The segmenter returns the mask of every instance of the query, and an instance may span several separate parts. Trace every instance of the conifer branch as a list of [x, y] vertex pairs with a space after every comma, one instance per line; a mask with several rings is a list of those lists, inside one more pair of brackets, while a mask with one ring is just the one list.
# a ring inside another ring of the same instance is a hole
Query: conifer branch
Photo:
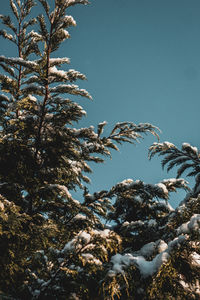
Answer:
[[[165, 156], [165, 157], [162, 161], [162, 165], [163, 167], [168, 164], [167, 172], [175, 166], [180, 166], [177, 171], [177, 178], [179, 178], [182, 174], [184, 172], [190, 168], [192, 168], [192, 172], [188, 172], [187, 176], [195, 176], [199, 174], [200, 172], [200, 154], [197, 148], [192, 146], [191, 145], [187, 143], [183, 143], [182, 146], [182, 150], [180, 150], [174, 145], [168, 142], [163, 142], [165, 143], [154, 143], [149, 149], [149, 156], [150, 160], [156, 153], [160, 156]], [[189, 164], [188, 161], [192, 161]]]
[[[45, 93], [43, 102], [41, 108], [41, 113], [39, 121], [38, 131], [36, 139], [35, 158], [37, 159], [39, 149], [41, 141], [41, 132], [43, 125], [44, 119], [46, 112], [45, 112], [47, 101], [48, 103], [49, 95], [49, 73], [50, 63], [51, 45], [51, 40], [53, 28], [53, 24], [51, 24], [50, 27], [49, 41], [47, 42], [46, 59], [45, 74], [46, 72], [45, 80], [46, 84], [45, 85]], [[44, 29], [44, 24], [43, 24], [40, 22], [41, 31], [43, 27]], [[43, 1], [42, 0], [43, 6], [45, 1]]]

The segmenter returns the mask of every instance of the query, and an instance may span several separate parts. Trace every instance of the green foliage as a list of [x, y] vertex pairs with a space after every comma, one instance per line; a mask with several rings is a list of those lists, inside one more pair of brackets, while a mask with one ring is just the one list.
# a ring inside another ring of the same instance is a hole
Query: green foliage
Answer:
[[[88, 175], [92, 172], [90, 162], [100, 163], [124, 142], [133, 144], [149, 133], [158, 138], [158, 128], [148, 123], [138, 125], [131, 122], [118, 122], [107, 136], [103, 135], [106, 122], [98, 123], [96, 132], [93, 126], [79, 129], [74, 126], [86, 113], [78, 103], [80, 97], [92, 99], [91, 94], [74, 83], [85, 80], [86, 76], [78, 71], [68, 68], [69, 58], [55, 58], [51, 56], [70, 35], [68, 30], [77, 24], [72, 16], [66, 15], [69, 7], [79, 4], [88, 4], [87, 0], [55, 0], [53, 4], [45, 0], [23, 0], [9, 0], [13, 16], [0, 16], [4, 28], [0, 32], [0, 36], [12, 42], [16, 51], [16, 58], [0, 57], [0, 66], [2, 70], [0, 77], [1, 90], [0, 101], [0, 250], [2, 254], [0, 258], [0, 290], [3, 298], [24, 299], [165, 299], [197, 299], [199, 294], [199, 242], [200, 212], [199, 183], [199, 153], [196, 147], [184, 143], [181, 151], [171, 143], [154, 143], [150, 149], [150, 158], [157, 153], [164, 156], [163, 167], [168, 164], [168, 170], [178, 165], [177, 179], [166, 179], [157, 184], [146, 184], [142, 181], [127, 179], [115, 185], [110, 189], [91, 194], [84, 184], [91, 182]], [[180, 188], [188, 191], [187, 182], [179, 178], [187, 168], [193, 168], [188, 176], [196, 176], [196, 185], [175, 211], [168, 204], [169, 194]], [[84, 191], [81, 201], [75, 200], [70, 192], [78, 187]], [[45, 12], [34, 16], [31, 10], [36, 3]]]
[[188, 299], [190, 298], [186, 298], [186, 294], [184, 292], [182, 287], [179, 283], [179, 275], [175, 268], [172, 266], [172, 262], [170, 260], [167, 264], [163, 265], [159, 271], [153, 279], [153, 280], [152, 284], [148, 288], [147, 299], [167, 299], [171, 297], [175, 299]]
[[[198, 149], [194, 147], [187, 143], [183, 143], [182, 148], [182, 150], [180, 150], [172, 144], [167, 142], [163, 142], [165, 143], [154, 143], [150, 148], [150, 158], [153, 156], [157, 153], [159, 153], [159, 155], [166, 155], [162, 162], [162, 164], [163, 168], [167, 163], [168, 165], [167, 172], [175, 166], [177, 166], [181, 165], [177, 172], [177, 179], [181, 176], [183, 172], [189, 168], [193, 168], [193, 171], [188, 173], [188, 176], [194, 176], [200, 173], [200, 155]], [[187, 161], [191, 161], [193, 163], [186, 163]]]

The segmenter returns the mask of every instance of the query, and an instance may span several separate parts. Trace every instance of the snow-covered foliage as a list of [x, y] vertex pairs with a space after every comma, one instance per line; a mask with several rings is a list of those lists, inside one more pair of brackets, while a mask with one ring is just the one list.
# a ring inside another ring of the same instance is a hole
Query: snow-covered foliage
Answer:
[[[76, 26], [76, 21], [68, 13], [68, 8], [78, 4], [88, 4], [88, 0], [54, 0], [53, 4], [46, 0], [9, 0], [14, 18], [0, 15], [0, 19], [6, 29], [0, 30], [0, 36], [16, 45], [17, 57], [0, 56], [0, 66], [2, 70], [0, 77], [1, 90], [0, 101], [0, 253], [0, 290], [3, 297], [15, 299], [84, 299], [199, 299], [200, 293], [200, 243], [200, 154], [197, 148], [185, 142], [180, 150], [171, 142], [155, 143], [150, 147], [150, 158], [157, 154], [164, 155], [163, 166], [168, 164], [168, 170], [175, 166], [179, 166], [176, 178], [165, 179], [157, 183], [145, 183], [141, 180], [126, 179], [105, 190], [91, 194], [85, 184], [90, 182], [91, 162], [99, 163], [104, 161], [104, 156], [111, 156], [111, 150], [118, 150], [118, 146], [124, 142], [135, 143], [149, 132], [158, 138], [159, 129], [148, 123], [119, 122], [104, 136], [105, 120], [95, 126], [80, 128], [74, 125], [87, 114], [84, 109], [78, 102], [80, 97], [92, 99], [91, 95], [77, 84], [87, 78], [80, 72], [68, 67], [70, 60], [66, 57], [56, 58], [54, 53], [64, 41], [70, 37], [70, 26]], [[195, 176], [196, 185], [175, 210], [169, 203], [170, 193], [179, 189], [189, 190], [185, 179], [179, 178], [188, 168], [192, 169], [189, 176]], [[77, 186], [83, 190], [83, 197], [77, 201], [74, 196]], [[40, 14], [35, 16], [31, 10], [35, 4], [39, 5]]]

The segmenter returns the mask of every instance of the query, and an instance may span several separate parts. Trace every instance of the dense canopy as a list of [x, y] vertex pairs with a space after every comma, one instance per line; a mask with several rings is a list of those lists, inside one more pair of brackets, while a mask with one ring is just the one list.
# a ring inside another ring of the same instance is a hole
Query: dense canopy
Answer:
[[[90, 182], [91, 162], [100, 163], [123, 143], [135, 143], [148, 133], [153, 134], [158, 139], [159, 128], [148, 123], [118, 122], [108, 135], [104, 135], [105, 121], [86, 128], [79, 128], [78, 121], [87, 114], [79, 102], [80, 97], [92, 100], [91, 95], [84, 89], [79, 87], [86, 78], [84, 74], [69, 67], [70, 59], [66, 57], [55, 57], [56, 52], [64, 41], [70, 38], [69, 28], [77, 25], [72, 16], [67, 14], [69, 6], [89, 4], [87, 0], [56, 0], [51, 2], [46, 0], [10, 0], [11, 16], [0, 15], [2, 23], [1, 37], [9, 40], [15, 52], [15, 57], [0, 56], [1, 73], [0, 78], [1, 89], [0, 102], [0, 289], [3, 299], [173, 299], [199, 299], [200, 290], [200, 151], [186, 142], [180, 150], [170, 142], [155, 142], [149, 149], [149, 158], [157, 154], [164, 157], [162, 164], [170, 169], [177, 166], [177, 178], [165, 179], [156, 184], [146, 183], [140, 180], [125, 179], [109, 189], [90, 194], [86, 183]], [[171, 193], [179, 189], [186, 189], [187, 195], [175, 210], [168, 203]], [[187, 182], [181, 177], [185, 171], [196, 180], [193, 190], [189, 190]], [[82, 198], [79, 202], [72, 194], [79, 187], [82, 191]], [[39, 14], [34, 16], [32, 9], [35, 5], [39, 5]]]

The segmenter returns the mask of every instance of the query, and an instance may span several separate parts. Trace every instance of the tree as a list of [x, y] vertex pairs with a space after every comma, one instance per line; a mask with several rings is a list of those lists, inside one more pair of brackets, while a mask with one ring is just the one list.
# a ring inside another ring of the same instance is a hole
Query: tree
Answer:
[[[132, 143], [141, 138], [143, 134], [150, 133], [158, 137], [156, 127], [147, 123], [137, 125], [131, 122], [117, 123], [107, 137], [102, 134], [107, 122], [98, 123], [97, 132], [92, 126], [88, 128], [76, 128], [75, 124], [85, 115], [85, 111], [77, 102], [79, 97], [91, 99], [90, 93], [73, 83], [79, 80], [86, 80], [85, 75], [77, 71], [66, 67], [71, 61], [66, 57], [60, 58], [54, 57], [54, 53], [64, 41], [70, 37], [68, 27], [77, 25], [72, 16], [65, 15], [71, 5], [88, 4], [88, 0], [55, 0], [51, 5], [45, 0], [38, 0], [36, 4], [42, 6], [44, 13], [33, 17], [32, 8], [36, 3], [32, 0], [9, 0], [14, 17], [0, 16], [3, 24], [7, 29], [1, 30], [0, 35], [15, 44], [18, 56], [12, 59], [0, 55], [0, 65], [3, 71], [0, 77], [2, 94], [0, 96], [0, 195], [0, 222], [1, 260], [0, 291], [17, 299], [114, 299], [118, 298], [123, 299], [163, 299], [163, 295], [182, 299], [199, 294], [196, 290], [199, 276], [199, 215], [198, 180], [194, 190], [180, 207], [173, 212], [167, 201], [170, 193], [178, 188], [188, 189], [185, 179], [164, 180], [155, 185], [129, 179], [117, 184], [108, 191], [101, 191], [91, 195], [85, 185], [90, 181], [86, 174], [92, 171], [89, 164], [92, 161], [98, 163], [103, 162], [103, 156], [111, 156], [111, 149], [118, 150], [117, 145], [125, 142]], [[183, 149], [183, 153], [170, 143], [156, 143], [150, 150], [151, 157], [158, 152], [167, 156], [163, 164], [170, 162], [169, 168], [192, 159], [192, 164], [182, 166], [178, 171], [178, 175], [191, 166], [194, 170], [193, 175], [199, 174], [199, 152], [189, 145]], [[73, 198], [70, 192], [78, 187], [83, 190], [83, 198], [80, 202]], [[188, 274], [197, 274], [191, 279]]]

